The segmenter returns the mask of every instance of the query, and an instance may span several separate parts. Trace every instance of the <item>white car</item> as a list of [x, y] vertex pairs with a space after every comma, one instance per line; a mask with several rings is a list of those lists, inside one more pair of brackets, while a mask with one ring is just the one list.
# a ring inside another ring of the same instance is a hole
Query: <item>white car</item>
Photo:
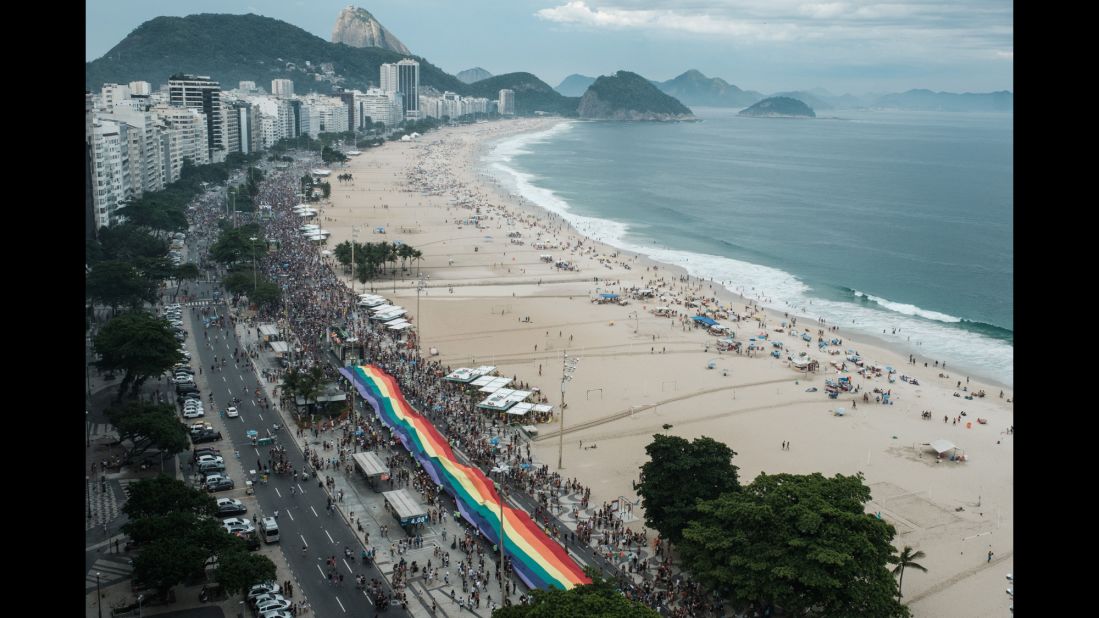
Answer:
[[196, 465], [204, 463], [224, 463], [224, 459], [220, 456], [210, 455], [203, 455], [198, 457], [195, 463]]
[[280, 600], [276, 599], [267, 602], [263, 604], [257, 605], [257, 610], [261, 616], [274, 610], [287, 610], [291, 604], [289, 600], [285, 599]]
[[285, 600], [287, 598], [278, 593], [266, 593], [249, 600], [255, 606], [261, 606], [273, 601]]
[[259, 618], [293, 618], [293, 614], [288, 611], [284, 609], [276, 609], [263, 612], [259, 613]]
[[226, 416], [230, 418], [235, 418], [239, 417], [239, 411], [235, 406], [231, 406], [226, 409]]
[[202, 409], [193, 409], [189, 410], [184, 410], [183, 417], [187, 419], [191, 419], [204, 417], [206, 415]]
[[223, 524], [225, 528], [230, 534], [240, 532], [250, 533], [255, 531], [254, 525], [250, 520], [238, 517], [223, 520]]
[[249, 591], [248, 596], [249, 601], [254, 601], [256, 598], [266, 594], [275, 593], [281, 593], [281, 586], [274, 582], [265, 582], [253, 585]]

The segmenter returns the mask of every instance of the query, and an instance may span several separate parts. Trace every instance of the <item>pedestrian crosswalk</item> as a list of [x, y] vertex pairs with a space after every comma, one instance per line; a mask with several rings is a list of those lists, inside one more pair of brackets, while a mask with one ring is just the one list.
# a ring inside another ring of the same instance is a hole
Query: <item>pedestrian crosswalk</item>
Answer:
[[212, 299], [197, 299], [199, 300], [190, 301], [182, 304], [183, 306], [194, 307], [199, 307], [212, 305], [217, 303]]
[[132, 573], [133, 568], [130, 562], [130, 558], [125, 555], [111, 555], [100, 556], [94, 563], [86, 575], [86, 593], [96, 589], [97, 583], [97, 572], [98, 576], [98, 585], [102, 588], [129, 578]]

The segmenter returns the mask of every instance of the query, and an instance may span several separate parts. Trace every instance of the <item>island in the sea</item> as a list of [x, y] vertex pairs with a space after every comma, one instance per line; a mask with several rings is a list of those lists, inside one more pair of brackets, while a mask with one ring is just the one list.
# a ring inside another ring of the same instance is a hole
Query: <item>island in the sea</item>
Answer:
[[739, 116], [766, 117], [804, 117], [815, 118], [816, 114], [813, 109], [800, 100], [788, 97], [771, 97], [762, 100], [739, 112]]
[[643, 121], [672, 121], [697, 120], [692, 111], [673, 97], [662, 92], [642, 76], [626, 71], [618, 71], [614, 76], [602, 76], [589, 86], [580, 101], [577, 114], [584, 119]]

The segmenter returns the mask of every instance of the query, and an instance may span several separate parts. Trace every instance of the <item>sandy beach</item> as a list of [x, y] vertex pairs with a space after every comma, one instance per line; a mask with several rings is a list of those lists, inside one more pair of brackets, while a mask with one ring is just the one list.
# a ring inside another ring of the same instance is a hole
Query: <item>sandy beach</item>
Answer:
[[[925, 552], [927, 573], [905, 571], [904, 596], [916, 616], [1003, 616], [1010, 603], [1005, 575], [1013, 571], [1013, 410], [1012, 389], [916, 361], [885, 343], [831, 331], [812, 316], [798, 316], [796, 330], [811, 333], [813, 345], [776, 328], [793, 317], [757, 308], [719, 285], [686, 278], [684, 271], [586, 239], [557, 217], [511, 194], [483, 171], [480, 159], [492, 142], [516, 133], [546, 130], [563, 120], [543, 117], [439, 129], [411, 142], [389, 142], [333, 168], [331, 198], [317, 221], [331, 232], [328, 249], [355, 236], [359, 242], [402, 241], [424, 253], [410, 273], [423, 272], [427, 286], [417, 299], [417, 283], [406, 273], [365, 284], [409, 311], [425, 349], [437, 348], [439, 360], [453, 368], [495, 364], [499, 373], [538, 388], [555, 408], [552, 422], [541, 424], [532, 451], [536, 459], [557, 467], [563, 351], [580, 359], [567, 389], [562, 473], [591, 487], [593, 502], [638, 498], [632, 488], [653, 432], [692, 438], [705, 434], [731, 446], [744, 483], [761, 473], [864, 474], [874, 496], [868, 508], [897, 527], [896, 546], [910, 545]], [[898, 370], [893, 377], [844, 373], [859, 390], [832, 400], [825, 395], [825, 380], [839, 377], [828, 361], [810, 375], [793, 369], [785, 356], [802, 350], [824, 360], [844, 361], [816, 351], [818, 329], [869, 361]], [[722, 305], [745, 319], [729, 323], [743, 342], [761, 332], [785, 345], [780, 359], [770, 357], [771, 345], [750, 355], [716, 351], [717, 338], [683, 320], [696, 312], [685, 304], [692, 298]], [[632, 287], [655, 289], [656, 298], [631, 299], [627, 305], [592, 303], [598, 293], [624, 293]], [[926, 442], [949, 439], [967, 455], [964, 462], [938, 460]], [[890, 392], [891, 405], [875, 403], [875, 388]], [[679, 312], [675, 317], [656, 317], [656, 305]], [[901, 374], [918, 377], [918, 386], [899, 380]], [[340, 173], [352, 173], [353, 182], [337, 181]], [[562, 259], [577, 270], [555, 268]], [[963, 398], [984, 389], [986, 397]]]

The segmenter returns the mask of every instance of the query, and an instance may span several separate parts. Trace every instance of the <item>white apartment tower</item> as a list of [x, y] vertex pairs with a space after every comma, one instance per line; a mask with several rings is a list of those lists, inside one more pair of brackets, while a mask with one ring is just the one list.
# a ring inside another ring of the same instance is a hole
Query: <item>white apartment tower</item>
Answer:
[[118, 222], [117, 209], [124, 205], [130, 195], [130, 187], [129, 138], [126, 124], [105, 120], [96, 120], [93, 126], [93, 204], [96, 228], [112, 225]]
[[515, 95], [513, 90], [507, 89], [500, 89], [498, 96], [498, 103], [499, 113], [502, 115], [515, 115]]
[[289, 98], [294, 96], [294, 85], [292, 80], [286, 79], [276, 79], [271, 81], [271, 94], [277, 97], [284, 98]]

